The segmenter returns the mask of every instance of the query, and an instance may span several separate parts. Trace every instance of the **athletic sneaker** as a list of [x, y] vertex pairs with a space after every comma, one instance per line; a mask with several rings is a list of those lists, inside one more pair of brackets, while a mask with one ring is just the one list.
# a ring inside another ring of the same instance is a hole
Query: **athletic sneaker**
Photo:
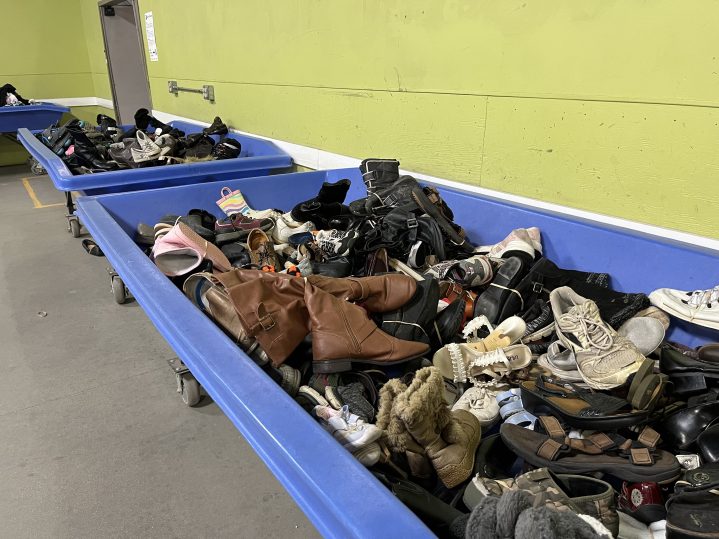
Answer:
[[471, 288], [481, 286], [490, 282], [494, 275], [492, 266], [488, 257], [484, 255], [475, 255], [471, 257], [463, 260], [447, 260], [431, 266], [425, 271], [425, 275], [429, 275], [441, 280], [450, 280], [459, 284], [466, 288]]
[[334, 229], [330, 230], [321, 230], [314, 233], [315, 240], [321, 250], [329, 257], [335, 257], [348, 256], [360, 233], [355, 230], [348, 231], [346, 232]]
[[315, 228], [313, 223], [309, 221], [304, 223], [298, 223], [292, 219], [289, 213], [281, 215], [275, 222], [275, 225], [272, 231], [272, 239], [278, 244], [288, 244], [290, 236], [299, 233], [306, 233], [311, 231]]
[[578, 369], [585, 382], [593, 389], [604, 390], [623, 385], [629, 376], [637, 371], [645, 359], [632, 342], [621, 336], [610, 326], [601, 319], [596, 303], [581, 296], [568, 287], [560, 287], [550, 292], [550, 302], [556, 323], [556, 331], [560, 341], [568, 349], [574, 352]]
[[353, 452], [378, 440], [382, 434], [382, 430], [372, 424], [366, 423], [357, 416], [349, 412], [349, 408], [345, 405], [340, 410], [336, 410], [328, 406], [316, 406], [314, 409], [314, 415], [322, 420], [323, 427], [348, 450]]
[[155, 160], [161, 155], [161, 149], [144, 131], [138, 130], [136, 135], [139, 146], [139, 149], [133, 148], [131, 150], [133, 160], [137, 163]]
[[666, 288], [656, 290], [649, 295], [651, 303], [671, 315], [694, 324], [714, 329], [719, 329], [719, 286], [710, 289], [691, 291], [684, 291]]

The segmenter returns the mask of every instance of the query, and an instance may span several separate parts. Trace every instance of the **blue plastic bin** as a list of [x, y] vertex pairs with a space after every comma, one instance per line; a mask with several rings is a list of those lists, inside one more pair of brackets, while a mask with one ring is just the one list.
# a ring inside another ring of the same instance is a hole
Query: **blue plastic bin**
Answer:
[[[240, 179], [219, 184], [199, 184], [155, 190], [78, 198], [78, 213], [108, 259], [162, 335], [266, 463], [323, 535], [335, 537], [423, 537], [431, 535], [422, 523], [271, 380], [166, 278], [132, 240], [138, 222], [151, 224], [166, 213], [185, 214], [190, 208], [205, 208], [221, 216], [216, 204], [220, 186], [240, 188], [251, 206], [258, 209], [273, 207], [288, 211], [295, 203], [315, 196], [324, 180], [352, 179], [348, 201], [365, 195], [358, 169], [335, 170]], [[648, 292], [662, 285], [686, 289], [710, 287], [716, 283], [719, 254], [646, 236], [439, 186], [441, 194], [476, 244], [489, 244], [501, 240], [515, 227], [540, 226], [546, 255], [564, 268], [610, 272], [615, 289]], [[709, 340], [719, 341], [719, 332], [703, 329], [673, 320], [669, 337], [693, 346]]]
[[31, 130], [43, 129], [51, 125], [59, 120], [63, 114], [69, 112], [69, 108], [49, 103], [39, 103], [37, 104], [22, 106], [6, 106], [0, 107], [0, 133], [14, 133], [23, 128]]
[[[267, 174], [273, 170], [289, 167], [293, 164], [292, 158], [273, 143], [268, 141], [248, 136], [231, 133], [227, 136], [238, 140], [243, 145], [240, 157], [231, 159], [121, 170], [82, 175], [73, 175], [63, 161], [41, 142], [27, 129], [19, 129], [18, 139], [33, 157], [44, 167], [57, 189], [64, 192], [77, 191], [89, 195], [149, 189], [178, 185], [225, 180]], [[201, 131], [203, 126], [189, 122], [173, 121], [168, 124], [189, 134]]]

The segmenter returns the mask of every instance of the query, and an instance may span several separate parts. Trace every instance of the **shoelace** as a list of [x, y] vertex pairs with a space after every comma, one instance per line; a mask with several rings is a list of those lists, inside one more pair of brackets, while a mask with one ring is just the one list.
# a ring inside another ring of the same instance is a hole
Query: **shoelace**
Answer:
[[691, 296], [688, 302], [689, 305], [695, 307], [700, 307], [705, 304], [707, 305], [719, 301], [719, 286], [710, 289], [702, 290], [698, 290], [691, 293]]
[[350, 432], [355, 432], [364, 430], [365, 425], [363, 421], [359, 419], [352, 421], [351, 414], [348, 405], [343, 405], [340, 411], [341, 417], [344, 421], [347, 426], [346, 430]]
[[617, 343], [608, 326], [600, 319], [598, 321], [593, 319], [592, 315], [589, 311], [589, 304], [588, 302], [576, 307], [576, 311], [563, 314], [559, 318], [561, 325], [567, 327], [567, 329], [573, 333], [582, 333], [587, 343], [593, 348], [603, 353], [595, 354], [593, 359], [600, 360], [612, 354], [623, 351], [628, 350], [630, 346], [628, 341], [623, 340]]
[[581, 332], [587, 342], [590, 346], [599, 350], [605, 351], [610, 349], [614, 343], [614, 339], [608, 328], [601, 320], [594, 320], [589, 310], [590, 303], [586, 303], [576, 306], [571, 311], [560, 316], [561, 323], [574, 333]]
[[340, 247], [340, 243], [344, 235], [344, 234], [336, 230], [330, 230], [323, 234], [322, 237], [316, 240], [318, 245], [323, 252], [330, 254], [337, 254]]

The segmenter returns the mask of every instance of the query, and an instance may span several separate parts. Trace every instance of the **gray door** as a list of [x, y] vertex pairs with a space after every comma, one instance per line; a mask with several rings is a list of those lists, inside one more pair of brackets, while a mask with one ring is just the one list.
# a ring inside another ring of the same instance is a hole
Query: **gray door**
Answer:
[[107, 60], [116, 118], [120, 124], [134, 124], [134, 113], [140, 108], [152, 110], [141, 30], [136, 0], [101, 0], [99, 4]]

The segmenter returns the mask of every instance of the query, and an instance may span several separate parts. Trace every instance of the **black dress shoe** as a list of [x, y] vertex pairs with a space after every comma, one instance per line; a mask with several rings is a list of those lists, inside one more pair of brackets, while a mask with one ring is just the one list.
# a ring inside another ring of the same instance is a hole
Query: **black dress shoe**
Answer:
[[674, 387], [674, 393], [681, 395], [689, 395], [704, 392], [710, 387], [719, 385], [719, 363], [690, 357], [678, 351], [665, 346], [661, 351], [660, 358], [660, 369], [662, 373], [669, 375]]
[[714, 400], [680, 410], [664, 418], [660, 426], [660, 430], [665, 443], [670, 447], [679, 451], [689, 451], [693, 449], [699, 436], [712, 425], [719, 422], [719, 400]]
[[697, 439], [697, 446], [704, 461], [710, 463], [719, 463], [719, 424], [714, 424], [701, 433]]

